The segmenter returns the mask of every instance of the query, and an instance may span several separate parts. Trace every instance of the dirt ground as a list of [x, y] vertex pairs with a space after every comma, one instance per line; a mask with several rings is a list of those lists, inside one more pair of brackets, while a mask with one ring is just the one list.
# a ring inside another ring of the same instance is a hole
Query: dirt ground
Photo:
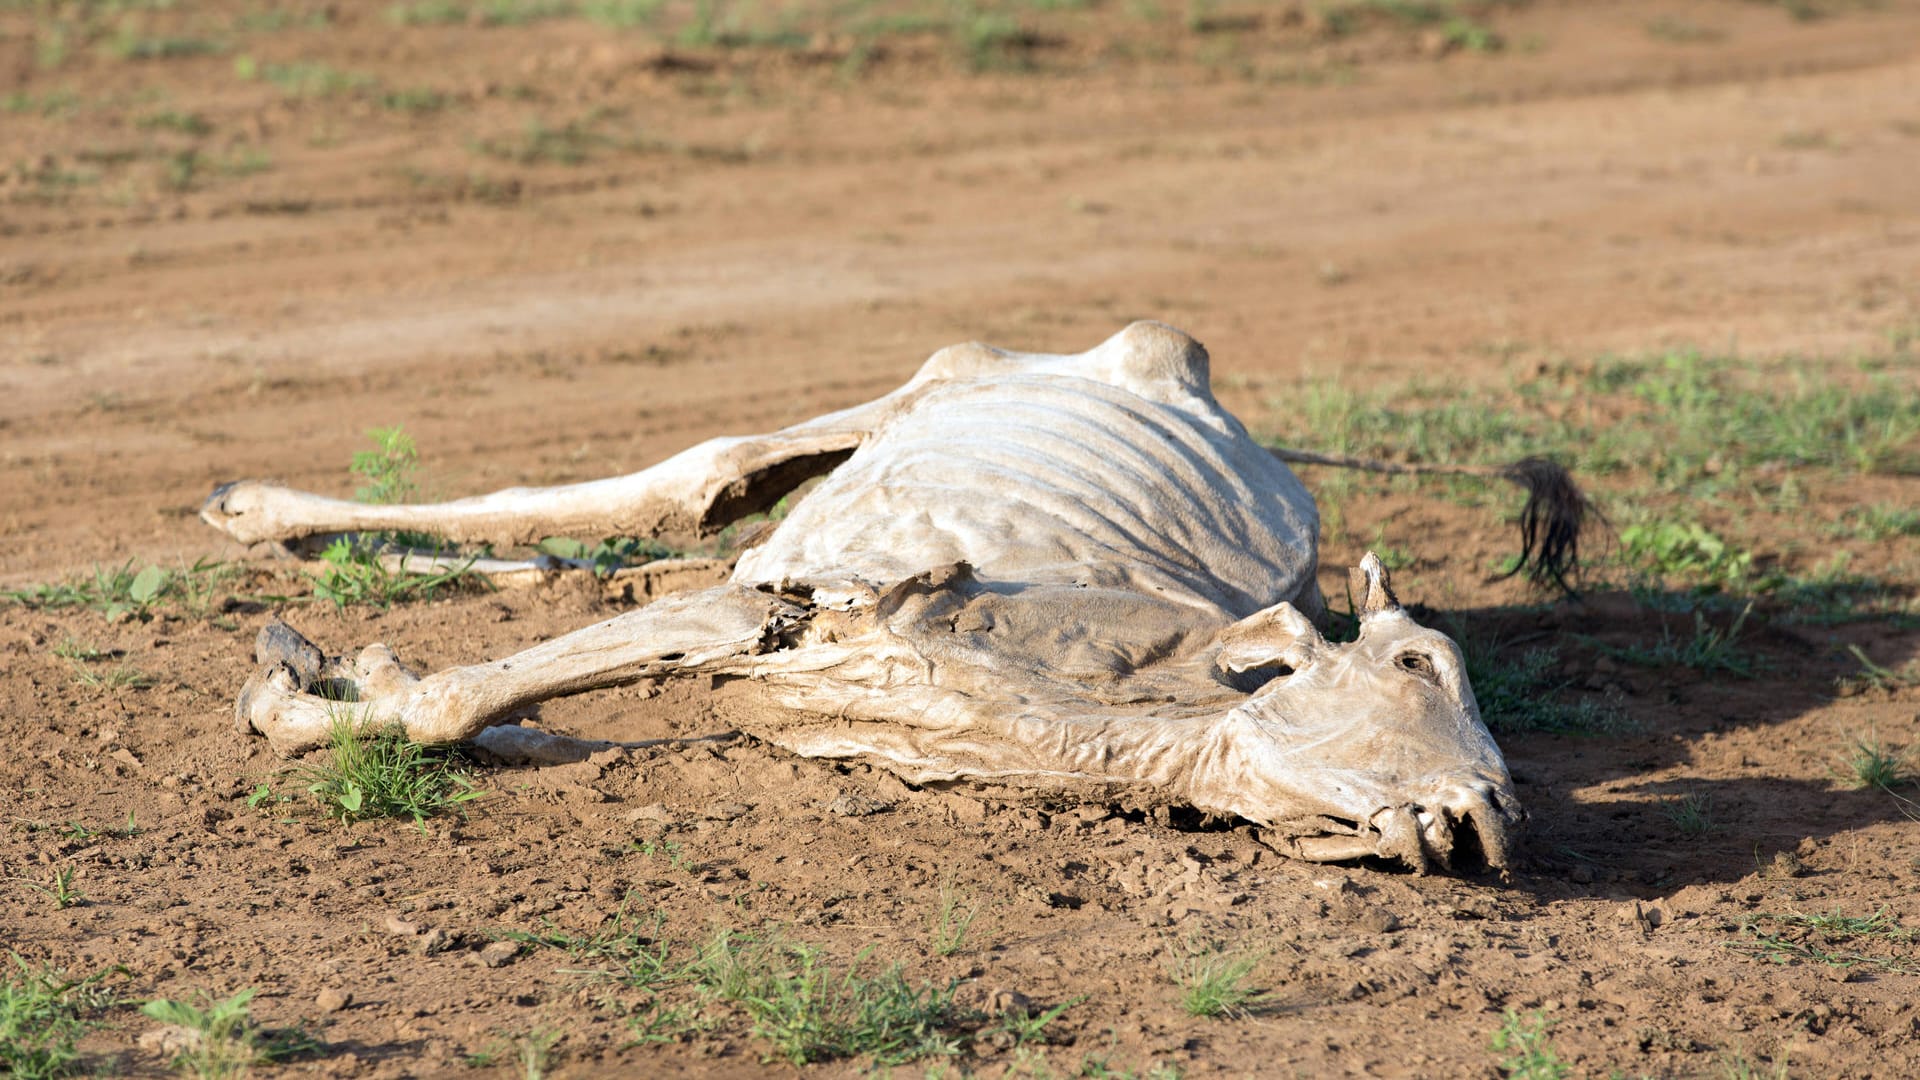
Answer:
[[[1743, 919], [1836, 911], [1920, 928], [1920, 836], [1907, 803], [1839, 780], [1835, 753], [1861, 731], [1901, 746], [1920, 738], [1920, 689], [1835, 693], [1854, 644], [1894, 671], [1920, 653], [1912, 617], [1766, 623], [1751, 639], [1767, 666], [1754, 678], [1620, 667], [1581, 642], [1630, 640], [1658, 618], [1618, 591], [1552, 604], [1484, 570], [1509, 541], [1499, 513], [1394, 489], [1349, 499], [1323, 547], [1327, 582], [1381, 536], [1416, 555], [1401, 595], [1522, 640], [1560, 642], [1571, 690], [1617, 702], [1631, 731], [1501, 738], [1534, 825], [1512, 875], [1412, 877], [1384, 865], [1311, 866], [1274, 855], [1248, 825], [981, 800], [737, 743], [474, 774], [488, 794], [463, 817], [341, 828], [304, 803], [248, 803], [286, 764], [229, 725], [257, 629], [276, 611], [334, 650], [382, 640], [422, 670], [504, 654], [626, 609], [588, 581], [377, 608], [261, 601], [299, 575], [222, 540], [194, 517], [215, 483], [250, 475], [344, 496], [368, 428], [400, 424], [417, 439], [434, 493], [572, 481], [635, 469], [711, 435], [765, 430], [886, 392], [937, 347], [968, 340], [1077, 352], [1139, 316], [1174, 322], [1207, 342], [1221, 399], [1259, 433], [1310, 446], [1288, 394], [1309, 374], [1363, 389], [1444, 380], [1498, 387], [1536, 363], [1693, 345], [1753, 356], [1882, 357], [1920, 324], [1920, 6], [1725, 2], [1493, 4], [1483, 17], [1506, 47], [1484, 52], [1387, 19], [1347, 28], [1280, 3], [1144, 16], [1136, 4], [1034, 5], [1037, 30], [970, 60], [933, 36], [905, 34], [874, 50], [822, 32], [795, 46], [684, 44], [580, 20], [397, 26], [382, 4], [249, 5], [0, 5], [0, 589], [20, 589], [122, 564], [246, 563], [206, 606], [140, 619], [0, 603], [0, 794], [0, 948], [109, 981], [130, 1001], [257, 988], [255, 1018], [308, 1031], [322, 1048], [260, 1070], [391, 1077], [522, 1069], [516, 1047], [549, 1043], [561, 1075], [740, 1075], [788, 1071], [742, 1023], [643, 1046], [581, 957], [530, 946], [497, 967], [478, 958], [503, 930], [592, 932], [632, 896], [678, 942], [773, 926], [846, 960], [861, 948], [986, 1010], [1004, 990], [1064, 1010], [1040, 1046], [978, 1045], [953, 1067], [990, 1076], [1174, 1070], [1185, 1076], [1494, 1076], [1503, 1010], [1539, 1011], [1576, 1076], [1920, 1076], [1920, 944], [1888, 938], [1878, 964], [1767, 963]], [[539, 723], [572, 734], [633, 739], [713, 730], [704, 686], [610, 692], [548, 705]], [[1260, 1005], [1238, 1020], [1187, 1016], [1169, 965], [1204, 940], [1259, 956]], [[97, 1071], [152, 1076], [167, 1066], [128, 1004], [82, 1043]], [[1853, 546], [1854, 566], [1914, 593], [1920, 559], [1912, 535]], [[1820, 494], [1823, 514], [1862, 500], [1920, 506], [1920, 480], [1881, 475]], [[965, 946], [942, 957], [928, 938], [943, 888], [982, 906]], [[80, 641], [147, 684], [88, 686], [57, 648]], [[1672, 810], [1688, 794], [1711, 802], [1711, 827], [1683, 829]], [[1775, 538], [1783, 559], [1818, 557], [1819, 532]], [[63, 908], [45, 890], [65, 870], [81, 900]], [[1896, 385], [1920, 394], [1910, 352], [1898, 353]], [[829, 813], [843, 794], [883, 813]]]

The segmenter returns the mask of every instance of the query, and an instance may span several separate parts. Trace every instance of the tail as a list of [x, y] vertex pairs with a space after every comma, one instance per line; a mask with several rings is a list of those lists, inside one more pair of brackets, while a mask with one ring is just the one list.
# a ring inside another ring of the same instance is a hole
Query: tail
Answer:
[[1311, 464], [1398, 475], [1464, 475], [1501, 478], [1525, 488], [1527, 499], [1520, 515], [1521, 551], [1513, 567], [1501, 578], [1522, 574], [1537, 586], [1554, 586], [1570, 597], [1578, 595], [1570, 583], [1580, 572], [1579, 546], [1582, 533], [1590, 518], [1599, 519], [1599, 513], [1565, 467], [1546, 458], [1530, 457], [1503, 467], [1401, 463], [1270, 447], [1276, 457], [1291, 464]]

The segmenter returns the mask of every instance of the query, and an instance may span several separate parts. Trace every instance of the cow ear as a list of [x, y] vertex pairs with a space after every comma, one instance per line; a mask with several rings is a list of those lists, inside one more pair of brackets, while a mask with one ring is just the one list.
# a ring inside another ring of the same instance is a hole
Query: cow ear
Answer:
[[1349, 570], [1349, 587], [1360, 616], [1367, 617], [1401, 609], [1401, 605], [1392, 590], [1388, 571], [1375, 553], [1369, 550], [1357, 566]]
[[1214, 662], [1222, 670], [1237, 673], [1263, 668], [1283, 666], [1297, 668], [1309, 661], [1316, 650], [1327, 644], [1313, 623], [1291, 604], [1283, 601], [1244, 619], [1223, 630], [1216, 639], [1220, 649]]

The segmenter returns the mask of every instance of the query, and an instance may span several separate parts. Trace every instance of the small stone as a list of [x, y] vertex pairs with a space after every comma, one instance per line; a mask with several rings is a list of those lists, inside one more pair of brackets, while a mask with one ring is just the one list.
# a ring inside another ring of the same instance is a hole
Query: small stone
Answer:
[[494, 942], [481, 949], [477, 955], [480, 963], [489, 968], [498, 968], [512, 961], [520, 951], [519, 943], [504, 940]]
[[752, 807], [743, 803], [733, 802], [727, 802], [714, 805], [708, 808], [704, 815], [706, 820], [715, 821], [733, 821], [752, 813]]
[[397, 936], [408, 937], [416, 936], [422, 929], [417, 925], [406, 921], [395, 914], [388, 914], [381, 925], [386, 932]]
[[892, 809], [891, 804], [857, 794], [841, 794], [828, 805], [828, 812], [835, 815], [849, 817], [861, 817], [883, 812]]
[[1573, 867], [1568, 876], [1570, 881], [1576, 884], [1586, 885], [1594, 883], [1594, 873], [1592, 867], [1584, 864], [1580, 864]]
[[990, 993], [988, 997], [988, 1013], [995, 1014], [1019, 1013], [1032, 1015], [1032, 1001], [1028, 996], [1016, 991], [999, 989]]
[[1381, 934], [1388, 933], [1398, 928], [1400, 924], [1398, 918], [1392, 913], [1383, 908], [1372, 905], [1366, 905], [1357, 912], [1352, 921], [1355, 927], [1370, 933]]
[[437, 927], [428, 931], [422, 941], [422, 951], [424, 955], [433, 956], [445, 951], [453, 945], [453, 938], [446, 930]]
[[351, 992], [333, 988], [328, 988], [320, 991], [315, 1000], [316, 1007], [326, 1014], [341, 1011], [350, 1005], [354, 999]]
[[630, 823], [648, 822], [669, 823], [672, 819], [671, 812], [662, 804], [656, 803], [636, 808], [625, 815], [625, 820]]

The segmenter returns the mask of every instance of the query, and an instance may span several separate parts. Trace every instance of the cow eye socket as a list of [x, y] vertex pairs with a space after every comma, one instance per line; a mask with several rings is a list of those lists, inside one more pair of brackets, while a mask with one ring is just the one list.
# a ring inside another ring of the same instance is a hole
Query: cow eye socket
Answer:
[[1398, 659], [1399, 666], [1408, 671], [1427, 679], [1437, 679], [1437, 672], [1431, 658], [1424, 654], [1413, 652], [1409, 652], [1401, 655]]

